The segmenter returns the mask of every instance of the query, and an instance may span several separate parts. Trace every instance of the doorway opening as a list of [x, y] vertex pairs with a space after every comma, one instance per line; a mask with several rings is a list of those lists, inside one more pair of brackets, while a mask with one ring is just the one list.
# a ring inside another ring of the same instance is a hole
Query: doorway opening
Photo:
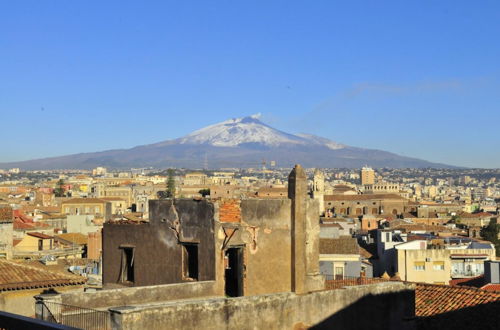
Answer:
[[225, 273], [225, 292], [226, 296], [233, 297], [243, 296], [243, 247], [231, 247], [226, 250], [224, 255]]

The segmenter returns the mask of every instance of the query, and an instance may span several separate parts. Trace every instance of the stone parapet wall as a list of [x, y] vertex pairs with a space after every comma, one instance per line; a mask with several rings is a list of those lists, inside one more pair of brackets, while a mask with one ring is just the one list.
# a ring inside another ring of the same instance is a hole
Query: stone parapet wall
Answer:
[[199, 298], [205, 298], [217, 296], [216, 289], [216, 281], [201, 281], [197, 282], [139, 287], [132, 287], [112, 289], [93, 292], [90, 292], [71, 294], [72, 293], [57, 295], [57, 302], [69, 305], [90, 308], [100, 308], [116, 306], [128, 306], [136, 304], [151, 304], [173, 300]]
[[379, 283], [381, 284], [364, 285], [335, 290], [320, 291], [301, 295], [293, 293], [281, 293], [248, 297], [203, 299], [205, 300], [175, 301], [153, 305], [131, 306], [111, 309], [113, 328], [120, 329], [260, 329], [291, 329], [303, 326], [312, 326], [319, 329], [327, 328], [344, 329], [411, 329], [413, 324], [410, 320], [415, 314], [415, 294], [413, 285], [398, 283]]

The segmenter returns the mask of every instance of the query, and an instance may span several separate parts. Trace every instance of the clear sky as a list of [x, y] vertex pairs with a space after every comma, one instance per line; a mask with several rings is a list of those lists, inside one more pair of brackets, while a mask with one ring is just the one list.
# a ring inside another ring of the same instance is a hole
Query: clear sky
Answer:
[[11, 161], [148, 144], [182, 136], [196, 129], [230, 118], [262, 113], [262, 121], [290, 133], [309, 132], [352, 146], [381, 149], [436, 162], [475, 167], [500, 167], [500, 1], [290, 1], [54, 1], [37, 0], [33, 1], [0, 1], [0, 10], [0, 161]]

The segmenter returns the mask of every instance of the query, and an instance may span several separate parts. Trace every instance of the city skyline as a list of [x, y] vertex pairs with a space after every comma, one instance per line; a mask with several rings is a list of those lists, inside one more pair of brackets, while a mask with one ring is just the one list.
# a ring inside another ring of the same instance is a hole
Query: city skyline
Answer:
[[500, 85], [497, 59], [500, 54], [500, 46], [493, 41], [500, 31], [497, 2], [484, 2], [480, 7], [463, 2], [403, 4], [395, 2], [352, 4], [321, 2], [310, 5], [286, 2], [264, 3], [166, 4], [152, 1], [148, 5], [121, 2], [100, 4], [98, 11], [92, 3], [63, 4], [32, 2], [29, 7], [12, 3], [1, 4], [0, 27], [7, 32], [0, 40], [4, 60], [0, 64], [0, 112], [9, 123], [0, 134], [7, 142], [0, 162], [6, 162], [130, 147], [181, 137], [195, 130], [226, 119], [260, 113], [264, 122], [286, 132], [316, 134], [347, 145], [385, 150], [406, 156], [459, 166], [500, 168], [500, 154], [496, 151], [500, 138], [487, 124], [500, 121], [498, 106]]

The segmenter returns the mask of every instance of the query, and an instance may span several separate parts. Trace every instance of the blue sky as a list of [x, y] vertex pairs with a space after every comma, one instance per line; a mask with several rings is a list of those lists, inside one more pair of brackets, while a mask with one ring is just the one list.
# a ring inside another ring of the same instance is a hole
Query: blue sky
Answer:
[[0, 1], [0, 137], [3, 142], [0, 162], [136, 146], [179, 137], [196, 129], [230, 118], [262, 113], [263, 121], [284, 131], [313, 133], [348, 145], [385, 150], [436, 162], [475, 167], [500, 167], [500, 1], [490, 1], [151, 1]]

